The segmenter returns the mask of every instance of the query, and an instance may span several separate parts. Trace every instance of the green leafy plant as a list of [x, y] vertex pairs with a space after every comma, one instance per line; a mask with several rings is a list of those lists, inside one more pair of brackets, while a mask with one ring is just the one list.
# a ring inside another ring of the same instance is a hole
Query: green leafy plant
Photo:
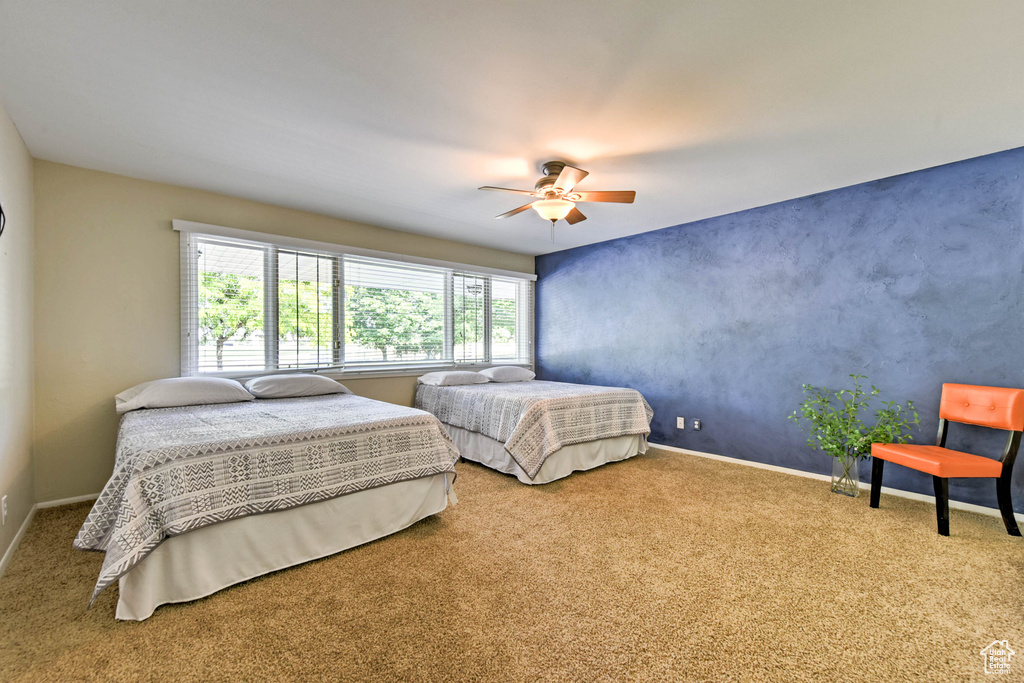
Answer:
[[853, 389], [834, 391], [824, 387], [814, 387], [808, 384], [803, 385], [805, 399], [789, 418], [799, 423], [803, 418], [809, 422], [807, 428], [809, 432], [808, 445], [821, 450], [832, 457], [843, 459], [862, 459], [868, 457], [872, 443], [905, 443], [913, 439], [909, 432], [911, 427], [919, 424], [919, 416], [911, 400], [905, 408], [894, 401], [882, 401], [876, 413], [876, 423], [869, 428], [861, 417], [861, 413], [869, 409], [870, 400], [881, 393], [873, 384], [870, 391], [863, 389], [861, 381], [867, 379], [865, 375], [853, 374]]
[[834, 390], [803, 384], [805, 399], [789, 418], [799, 423], [802, 419], [808, 421], [808, 446], [821, 450], [834, 458], [831, 491], [854, 497], [860, 494], [856, 463], [869, 455], [872, 443], [905, 443], [913, 439], [908, 430], [920, 421], [912, 401], [908, 401], [906, 409], [894, 401], [880, 401], [874, 426], [869, 427], [864, 422], [860, 414], [868, 410], [872, 399], [881, 392], [873, 384], [869, 392], [860, 385], [865, 375], [852, 374], [853, 389]]

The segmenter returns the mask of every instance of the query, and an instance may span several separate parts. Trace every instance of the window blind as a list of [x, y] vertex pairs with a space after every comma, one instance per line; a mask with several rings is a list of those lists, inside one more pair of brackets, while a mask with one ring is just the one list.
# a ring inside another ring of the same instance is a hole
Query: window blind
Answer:
[[278, 277], [276, 291], [277, 361], [274, 367], [282, 369], [322, 368], [340, 365], [340, 344], [336, 344], [337, 337], [335, 301], [339, 295], [340, 282], [335, 258], [327, 255], [277, 250], [276, 255]]
[[533, 308], [531, 282], [493, 277], [490, 280], [491, 300], [490, 333], [490, 353], [489, 360], [494, 363], [505, 362], [515, 363], [531, 356]]
[[463, 271], [452, 268], [313, 249], [191, 232], [182, 232], [182, 373], [188, 375], [211, 373], [241, 376], [253, 372], [340, 369], [348, 372], [497, 363], [532, 365], [533, 345], [533, 291], [532, 280]]
[[459, 363], [483, 363], [487, 361], [488, 312], [486, 302], [489, 295], [488, 277], [459, 273], [454, 273], [452, 279], [454, 349], [454, 362]]
[[445, 338], [446, 273], [443, 269], [395, 263], [380, 260], [346, 256], [344, 260], [345, 284], [345, 365], [399, 364], [447, 361]]
[[190, 331], [194, 371], [200, 372], [223, 371], [265, 367], [265, 271], [268, 260], [268, 250], [264, 247], [197, 238], [191, 256], [195, 263], [192, 278], [191, 310], [186, 312], [192, 323]]

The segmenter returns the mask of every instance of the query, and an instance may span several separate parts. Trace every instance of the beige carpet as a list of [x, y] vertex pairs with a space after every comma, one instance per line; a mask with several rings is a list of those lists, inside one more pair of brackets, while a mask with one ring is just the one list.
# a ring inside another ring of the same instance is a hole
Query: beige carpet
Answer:
[[459, 505], [396, 535], [347, 552], [248, 582], [191, 604], [163, 607], [146, 623], [120, 623], [113, 618], [116, 589], [109, 589], [90, 612], [84, 609], [102, 557], [70, 549], [88, 504], [40, 511], [0, 584], [0, 680], [409, 680], [423, 681], [582, 680], [984, 680], [980, 650], [994, 639], [1007, 639], [1019, 653], [1011, 680], [1024, 680], [1024, 541], [1008, 537], [997, 519], [952, 510], [950, 538], [935, 534], [933, 507], [885, 496], [880, 510], [869, 510], [866, 495], [854, 500], [828, 493], [828, 483], [654, 450], [650, 454], [535, 489], [473, 464], [459, 464]]

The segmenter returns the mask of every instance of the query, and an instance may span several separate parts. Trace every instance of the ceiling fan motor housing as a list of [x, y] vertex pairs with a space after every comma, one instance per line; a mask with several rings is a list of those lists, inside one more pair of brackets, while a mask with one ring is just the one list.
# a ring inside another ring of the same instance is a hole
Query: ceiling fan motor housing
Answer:
[[546, 193], [552, 191], [554, 184], [562, 170], [566, 166], [566, 162], [556, 161], [549, 161], [542, 164], [542, 170], [546, 175], [538, 180], [535, 186], [536, 191], [540, 193]]

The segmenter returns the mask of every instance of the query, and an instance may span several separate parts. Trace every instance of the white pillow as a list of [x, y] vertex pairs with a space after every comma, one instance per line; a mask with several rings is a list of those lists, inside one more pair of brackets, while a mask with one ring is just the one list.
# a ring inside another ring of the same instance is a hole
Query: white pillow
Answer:
[[178, 377], [145, 382], [120, 393], [115, 396], [115, 407], [118, 414], [142, 408], [154, 408], [227, 403], [255, 400], [253, 396], [237, 381], [224, 378], [198, 377]]
[[486, 376], [490, 381], [497, 382], [515, 382], [528, 381], [534, 379], [536, 375], [531, 371], [522, 367], [510, 366], [498, 366], [482, 370], [479, 374]]
[[425, 385], [446, 386], [477, 384], [487, 383], [489, 379], [478, 372], [466, 371], [444, 371], [428, 373], [418, 378], [418, 382]]
[[244, 387], [257, 398], [268, 399], [313, 396], [344, 393], [348, 394], [352, 393], [347, 387], [328, 377], [309, 373], [287, 374], [262, 376], [249, 380]]

